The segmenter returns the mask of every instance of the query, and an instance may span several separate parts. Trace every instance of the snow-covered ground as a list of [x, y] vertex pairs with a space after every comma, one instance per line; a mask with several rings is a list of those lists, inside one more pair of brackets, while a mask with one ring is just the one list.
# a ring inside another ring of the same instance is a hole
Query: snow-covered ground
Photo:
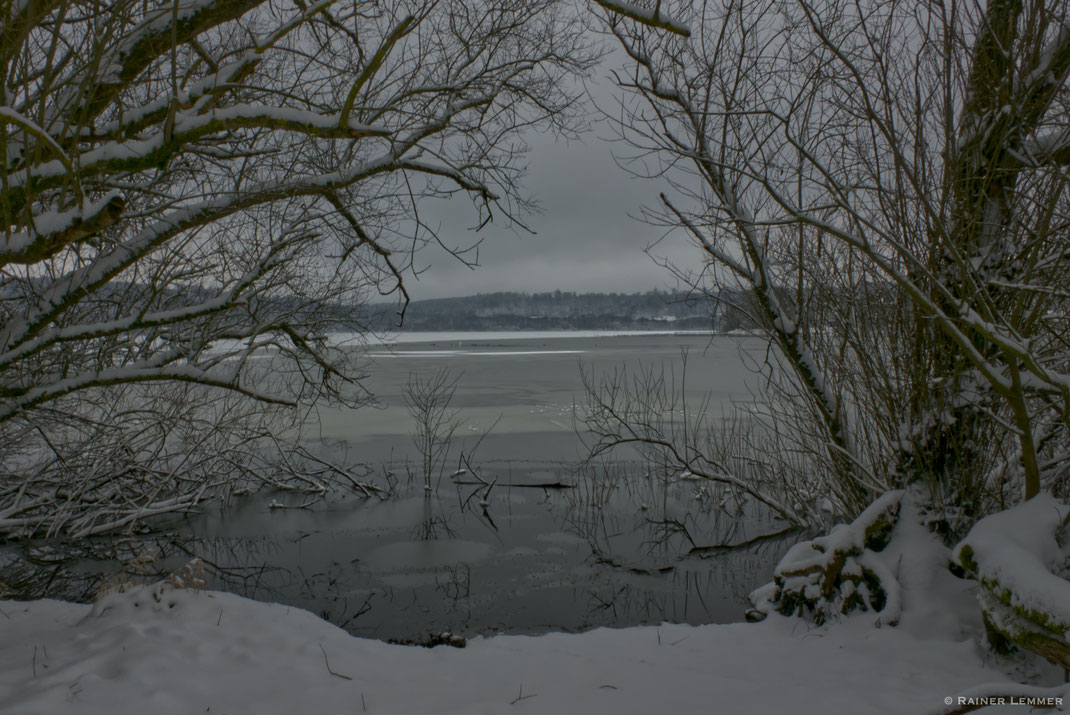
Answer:
[[[996, 659], [978, 644], [979, 627], [971, 582], [956, 580], [933, 560], [941, 557], [920, 526], [899, 524], [895, 549], [881, 555], [896, 564], [903, 588], [903, 615], [897, 627], [875, 627], [875, 614], [865, 612], [821, 628], [775, 614], [762, 623], [701, 626], [668, 625], [568, 634], [475, 638], [464, 649], [405, 647], [356, 638], [300, 609], [248, 600], [234, 595], [157, 585], [110, 593], [91, 606], [52, 601], [0, 602], [0, 712], [24, 714], [221, 713], [237, 714], [350, 713], [444, 714], [513, 713], [651, 714], [656, 713], [827, 713], [876, 714], [941, 712], [946, 700], [978, 684], [1007, 681], [1008, 674], [1053, 687], [1062, 681], [1062, 671]], [[1029, 713], [1031, 708], [1018, 704], [985, 712]]]
[[986, 667], [981, 653], [972, 641], [924, 640], [902, 628], [873, 628], [870, 620], [857, 618], [835, 627], [809, 631], [800, 621], [776, 617], [762, 623], [694, 627], [674, 625], [536, 636], [506, 636], [471, 640], [465, 649], [404, 647], [354, 637], [304, 611], [216, 592], [196, 592], [160, 586], [107, 596], [93, 607], [52, 601], [1, 604], [0, 710], [22, 714], [215, 713], [293, 714], [298, 713], [574, 713], [623, 715], [627, 713], [921, 713], [939, 706], [945, 697], [1000, 675]]

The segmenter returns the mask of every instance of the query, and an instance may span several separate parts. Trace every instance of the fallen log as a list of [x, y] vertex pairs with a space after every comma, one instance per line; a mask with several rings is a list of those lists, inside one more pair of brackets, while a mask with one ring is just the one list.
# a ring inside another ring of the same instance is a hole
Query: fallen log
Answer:
[[761, 620], [772, 610], [784, 615], [806, 617], [819, 624], [836, 615], [844, 615], [857, 609], [881, 612], [879, 623], [894, 625], [898, 620], [901, 608], [898, 583], [874, 554], [883, 550], [898, 519], [903, 492], [898, 490], [884, 494], [863, 511], [852, 523], [836, 527], [827, 535], [796, 544], [784, 556], [774, 570], [774, 581], [754, 591], [750, 596], [754, 608], [746, 613], [747, 620]]
[[1012, 508], [981, 519], [953, 551], [953, 559], [981, 585], [978, 596], [990, 643], [998, 650], [1008, 650], [1011, 645], [1025, 648], [1064, 668], [1070, 669], [1070, 602], [1069, 557], [1057, 539], [1070, 520], [1070, 508], [1045, 493]]

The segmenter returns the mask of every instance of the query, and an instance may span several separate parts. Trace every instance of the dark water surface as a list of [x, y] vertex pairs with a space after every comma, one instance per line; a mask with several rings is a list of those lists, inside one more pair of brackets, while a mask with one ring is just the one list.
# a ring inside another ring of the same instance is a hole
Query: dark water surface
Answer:
[[[620, 476], [590, 491], [511, 488], [499, 482], [481, 507], [483, 486], [447, 484], [427, 495], [421, 487], [382, 502], [349, 498], [304, 510], [269, 510], [265, 498], [250, 499], [229, 511], [193, 521], [186, 546], [219, 566], [244, 568], [242, 579], [234, 579], [228, 588], [261, 599], [285, 602], [317, 612], [355, 634], [383, 638], [418, 639], [432, 632], [450, 631], [467, 635], [492, 632], [524, 633], [671, 621], [699, 623], [740, 621], [748, 592], [769, 579], [774, 563], [789, 543], [781, 540], [750, 549], [713, 554], [710, 558], [686, 557], [691, 545], [687, 538], [653, 522], [671, 519], [686, 523], [692, 539], [701, 543], [738, 542], [779, 527], [722, 510], [712, 500], [696, 497], [698, 487], [688, 483], [624, 485]], [[526, 481], [543, 473], [513, 470], [512, 478]]]
[[[307, 608], [360, 636], [418, 640], [432, 633], [527, 633], [678, 621], [693, 623], [741, 621], [748, 592], [769, 580], [774, 564], [793, 539], [780, 538], [742, 549], [690, 555], [693, 546], [741, 542], [783, 527], [712, 488], [657, 472], [628, 456], [578, 469], [584, 448], [573, 418], [584, 399], [581, 372], [656, 366], [682, 380], [687, 352], [686, 391], [694, 404], [708, 397], [710, 414], [717, 417], [735, 402], [753, 400], [746, 386], [758, 380], [747, 366], [747, 351], [760, 349], [746, 338], [681, 335], [527, 337], [484, 335], [475, 337], [437, 336], [430, 341], [372, 349], [368, 386], [380, 401], [380, 407], [350, 411], [323, 408], [305, 438], [310, 450], [369, 475], [369, 481], [394, 490], [388, 499], [339, 496], [298, 509], [272, 509], [272, 503], [298, 507], [309, 499], [295, 494], [257, 494], [180, 522], [176, 533], [161, 542], [162, 563], [178, 564], [194, 554], [209, 562], [210, 587]], [[452, 406], [462, 422], [449, 455], [432, 475], [432, 490], [426, 492], [411, 438], [412, 422], [403, 397], [410, 374], [430, 375], [442, 367], [460, 376]], [[492, 488], [453, 479], [460, 452], [472, 452], [471, 465]], [[570, 489], [525, 488], [509, 485], [558, 482], [573, 485]]]

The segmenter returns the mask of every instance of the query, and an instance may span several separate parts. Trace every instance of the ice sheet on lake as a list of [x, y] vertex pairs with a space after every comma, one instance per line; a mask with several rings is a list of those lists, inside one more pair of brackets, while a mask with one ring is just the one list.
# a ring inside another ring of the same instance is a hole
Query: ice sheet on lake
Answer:
[[479, 351], [457, 350], [381, 350], [370, 352], [369, 355], [376, 358], [419, 358], [452, 357], [462, 356], [469, 357], [530, 356], [541, 355], [559, 355], [582, 354], [588, 351], [586, 350], [528, 350], [520, 351], [512, 350], [489, 351], [483, 350]]
[[489, 341], [562, 339], [638, 336], [691, 335], [713, 335], [708, 331], [675, 331], [671, 330], [659, 331], [635, 330], [586, 330], [560, 331], [466, 331], [450, 332], [416, 331], [395, 333], [380, 337], [355, 333], [339, 333], [332, 335], [332, 343], [339, 345], [367, 344], [446, 343], [484, 343]]
[[[638, 330], [568, 330], [562, 331], [417, 331], [392, 333], [380, 335], [356, 332], [341, 332], [328, 335], [328, 343], [335, 347], [386, 347], [409, 344], [426, 343], [437, 345], [482, 346], [489, 342], [540, 340], [659, 336], [712, 336], [716, 334], [709, 331], [692, 331], [668, 330], [660, 331]], [[216, 354], [243, 350], [248, 344], [243, 340], [221, 340], [213, 343], [209, 351]], [[439, 350], [428, 350], [423, 356], [433, 356], [449, 354], [484, 355], [495, 355], [510, 354], [503, 352], [487, 352], [483, 353]], [[517, 355], [560, 354], [580, 353], [584, 351], [561, 351], [540, 350], [512, 353]], [[268, 351], [267, 347], [260, 350]]]

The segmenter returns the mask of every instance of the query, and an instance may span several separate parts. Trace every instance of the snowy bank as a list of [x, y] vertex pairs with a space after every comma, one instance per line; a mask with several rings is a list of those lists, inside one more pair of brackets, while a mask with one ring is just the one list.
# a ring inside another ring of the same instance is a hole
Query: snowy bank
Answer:
[[[1027, 714], [1042, 696], [1070, 711], [1070, 686], [1063, 684], [1063, 671], [1025, 653], [1013, 659], [998, 657], [979, 643], [985, 634], [977, 603], [978, 583], [954, 577], [947, 568], [950, 551], [921, 525], [911, 499], [902, 497], [903, 512], [882, 549], [870, 551], [868, 525], [902, 498], [895, 494], [852, 524], [810, 544], [782, 565], [781, 571], [824, 548], [826, 556], [854, 550], [895, 585], [900, 608], [896, 627], [888, 625], [885, 611], [861, 610], [818, 626], [771, 611], [763, 623], [696, 626], [678, 625], [595, 630], [586, 633], [474, 638], [463, 649], [406, 647], [355, 637], [301, 609], [249, 600], [232, 594], [174, 588], [166, 582], [107, 594], [91, 606], [47, 600], [27, 602], [0, 601], [0, 712], [20, 715], [182, 713], [272, 714], [311, 713], [443, 714], [520, 713], [607, 715], [778, 713], [875, 715], [968, 712], [983, 703], [1005, 702], [982, 712]], [[977, 547], [987, 543], [973, 534]]]
[[904, 628], [874, 628], [869, 617], [815, 629], [775, 614], [763, 623], [691, 627], [672, 625], [537, 636], [504, 636], [472, 639], [464, 649], [404, 647], [353, 637], [303, 610], [258, 602], [225, 593], [179, 590], [160, 584], [108, 595], [92, 606], [52, 601], [0, 602], [0, 712], [25, 714], [220, 713], [290, 714], [295, 713], [574, 713], [618, 715], [660, 713], [918, 713], [942, 709], [944, 699], [979, 683], [1006, 679], [987, 665], [974, 640], [928, 639]]

